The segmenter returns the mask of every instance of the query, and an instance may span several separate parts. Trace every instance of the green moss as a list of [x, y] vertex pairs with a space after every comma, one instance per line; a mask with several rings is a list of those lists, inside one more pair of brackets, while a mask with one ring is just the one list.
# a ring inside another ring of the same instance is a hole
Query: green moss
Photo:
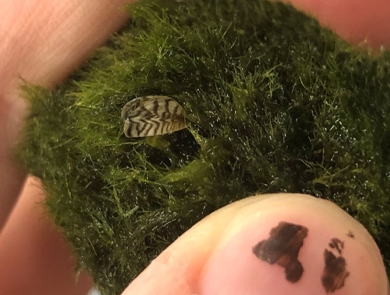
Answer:
[[[386, 265], [390, 266], [390, 200], [390, 109], [389, 52], [374, 58], [349, 46], [309, 17], [284, 4], [247, 0], [214, 1], [206, 0], [160, 0], [144, 1], [129, 8], [133, 21], [105, 47], [100, 49], [63, 87], [54, 92], [28, 87], [26, 91], [32, 104], [20, 157], [30, 172], [41, 178], [48, 194], [46, 204], [55, 221], [63, 230], [79, 257], [80, 267], [89, 271], [102, 291], [116, 295], [163, 249], [185, 230], [209, 213], [231, 202], [259, 192], [301, 192], [332, 200], [364, 224], [375, 237], [383, 253]], [[188, 129], [160, 137], [134, 140], [125, 138], [122, 133], [121, 108], [130, 98], [154, 94], [172, 96], [183, 105], [193, 122]]]

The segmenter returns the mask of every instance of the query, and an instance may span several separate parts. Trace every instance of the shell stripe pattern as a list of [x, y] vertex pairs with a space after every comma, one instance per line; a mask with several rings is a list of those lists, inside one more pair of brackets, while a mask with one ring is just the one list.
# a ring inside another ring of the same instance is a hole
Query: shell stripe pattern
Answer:
[[161, 135], [171, 133], [182, 129], [186, 127], [186, 121], [183, 107], [175, 100], [167, 96], [147, 96], [136, 98], [126, 103], [122, 109], [121, 117], [124, 121], [124, 135], [129, 138], [138, 137], [143, 137]]

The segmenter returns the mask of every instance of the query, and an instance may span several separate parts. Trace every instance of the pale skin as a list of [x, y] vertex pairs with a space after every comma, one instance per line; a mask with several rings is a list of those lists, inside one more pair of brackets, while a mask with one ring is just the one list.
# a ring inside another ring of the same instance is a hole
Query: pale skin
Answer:
[[[39, 204], [45, 196], [34, 179], [25, 175], [22, 169], [11, 157], [12, 147], [18, 139], [18, 133], [22, 127], [21, 118], [25, 111], [25, 105], [19, 94], [17, 87], [20, 78], [47, 87], [52, 87], [64, 79], [87, 58], [94, 49], [104, 43], [112, 33], [121, 27], [127, 18], [126, 14], [119, 8], [126, 0], [66, 1], [38, 0], [0, 0], [0, 78], [0, 277], [0, 294], [20, 295], [85, 294], [92, 284], [86, 273], [74, 274], [74, 263], [70, 250]], [[234, 204], [208, 217], [173, 244], [138, 278], [125, 290], [123, 294], [162, 294], [162, 290], [170, 295], [191, 294], [196, 291], [207, 294], [206, 274], [213, 271], [212, 262], [218, 250], [226, 244], [227, 236], [245, 231], [259, 211], [268, 212], [273, 206], [269, 201], [258, 205], [265, 200], [258, 197]], [[342, 37], [353, 43], [361, 43], [367, 38], [372, 45], [390, 47], [390, 2], [382, 0], [358, 0], [352, 1], [326, 0], [294, 0], [294, 6], [312, 13], [322, 24], [330, 26]], [[375, 245], [359, 226], [352, 222], [332, 206], [325, 207], [324, 216], [332, 215], [345, 230], [353, 228], [367, 252], [376, 251]], [[379, 277], [375, 295], [387, 295], [382, 263], [376, 257], [369, 266], [371, 271]], [[281, 211], [286, 215], [272, 215], [271, 221], [278, 222], [297, 208], [303, 208], [298, 204], [306, 198], [294, 197], [298, 203]], [[324, 207], [309, 201], [307, 210], [318, 210]], [[336, 223], [332, 223], [329, 229], [336, 228]], [[311, 224], [313, 220], [299, 220]]]

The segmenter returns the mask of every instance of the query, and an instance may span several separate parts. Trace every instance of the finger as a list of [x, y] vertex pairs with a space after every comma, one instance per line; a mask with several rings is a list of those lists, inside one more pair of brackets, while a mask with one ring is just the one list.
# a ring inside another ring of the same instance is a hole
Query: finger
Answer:
[[10, 86], [8, 90], [13, 93], [16, 85], [21, 77], [32, 83], [50, 87], [65, 77], [83, 61], [94, 48], [106, 41], [108, 37], [122, 25], [127, 17], [122, 5], [132, 1], [120, 0], [111, 1], [107, 0], [89, 1], [74, 0], [70, 1], [31, 0], [27, 1], [14, 1], [0, 0], [2, 8], [0, 15], [2, 22], [2, 30], [0, 35], [5, 36], [0, 45], [0, 52], [8, 52], [8, 59], [2, 59], [0, 65], [5, 79]]
[[56, 294], [85, 295], [91, 286], [91, 282], [88, 276], [84, 273], [77, 275], [75, 271], [76, 266], [75, 259], [71, 258], [69, 246], [65, 243], [61, 234], [52, 224], [50, 220], [45, 214], [40, 203], [44, 198], [39, 182], [30, 177], [27, 181], [22, 192], [21, 197], [14, 209], [8, 223], [0, 237], [0, 294], [20, 295], [24, 294], [35, 295]]
[[[122, 295], [142, 295], [157, 294], [184, 295], [197, 294], [202, 295], [243, 294], [247, 295], [264, 294], [280, 295], [285, 294], [328, 294], [337, 290], [339, 295], [349, 295], [364, 294], [387, 295], [387, 281], [383, 263], [378, 248], [369, 234], [358, 222], [332, 203], [305, 195], [280, 194], [258, 196], [245, 199], [230, 205], [212, 214], [189, 230], [155, 259], [145, 271], [129, 285]], [[332, 266], [336, 265], [337, 272]]]
[[[7, 57], [0, 60], [0, 112], [7, 116], [0, 116], [0, 136], [1, 140], [0, 159], [0, 228], [13, 204], [24, 176], [12, 157], [12, 149], [18, 137], [25, 106], [19, 96], [17, 85], [21, 77], [29, 82], [49, 87], [62, 79], [84, 59], [96, 46], [100, 44], [125, 21], [126, 15], [119, 6], [128, 1], [67, 1], [63, 2], [43, 1], [10, 1], [0, 0], [2, 7], [0, 14], [2, 21], [0, 29], [0, 54]], [[42, 218], [44, 212], [35, 208], [35, 201], [40, 200], [40, 196], [29, 184], [25, 189], [14, 212], [0, 236], [0, 281], [0, 294], [54, 294], [59, 289], [64, 294], [83, 294], [90, 284], [85, 274], [81, 274], [76, 285], [74, 266], [69, 249], [65, 245], [58, 232], [54, 231], [48, 219]]]
[[317, 0], [290, 0], [294, 6], [311, 14], [324, 26], [332, 29], [340, 36], [351, 43], [359, 44], [367, 40], [371, 46], [376, 47], [383, 45], [390, 49], [390, 1], [382, 0], [357, 0], [349, 1], [329, 0], [325, 1]]
[[20, 97], [18, 86], [22, 78], [30, 83], [51, 87], [64, 78], [86, 58], [94, 48], [101, 44], [126, 21], [127, 16], [123, 9], [123, 4], [132, 1], [120, 0], [106, 0], [86, 1], [78, 0], [64, 1], [38, 0], [16, 1], [0, 0], [0, 17], [1, 21], [0, 32], [0, 55], [4, 58], [0, 58], [0, 184], [0, 230], [4, 224], [5, 220], [15, 201], [25, 177], [23, 171], [13, 158], [13, 149], [22, 125], [21, 121], [26, 107], [24, 101]]

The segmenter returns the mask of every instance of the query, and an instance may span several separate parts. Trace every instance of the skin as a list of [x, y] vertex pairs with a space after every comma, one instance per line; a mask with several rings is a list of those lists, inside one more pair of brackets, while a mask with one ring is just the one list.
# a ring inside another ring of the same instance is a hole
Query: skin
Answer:
[[[126, 20], [126, 16], [119, 7], [128, 1], [123, 0], [67, 1], [37, 0], [0, 0], [0, 40], [0, 119], [0, 294], [18, 295], [23, 294], [53, 294], [60, 290], [64, 294], [85, 294], [92, 284], [86, 273], [74, 274], [75, 261], [71, 257], [71, 249], [63, 240], [59, 232], [45, 215], [39, 203], [44, 197], [38, 181], [26, 176], [23, 170], [12, 158], [12, 147], [17, 141], [26, 107], [17, 89], [21, 77], [31, 83], [52, 87], [65, 78], [86, 59], [94, 49], [105, 42]], [[245, 212], [242, 208], [244, 203], [238, 202], [208, 217], [173, 244], [126, 290], [124, 294], [161, 294], [161, 288], [168, 294], [188, 294], [195, 289], [204, 292], [206, 268], [212, 270], [212, 262], [228, 233], [245, 231], [250, 224], [241, 215], [256, 216], [258, 211]], [[312, 13], [323, 25], [331, 28], [348, 41], [359, 44], [366, 42], [377, 47], [381, 45], [390, 48], [390, 2], [383, 0], [329, 0], [294, 0], [293, 4], [298, 8]], [[378, 250], [368, 236], [362, 234], [361, 243], [367, 254]], [[370, 266], [374, 274], [383, 274], [383, 265], [378, 260]], [[250, 200], [253, 207], [264, 200], [259, 197]], [[338, 216], [339, 212], [332, 207], [328, 210], [332, 216]], [[273, 216], [275, 223], [286, 215]], [[377, 295], [386, 294], [386, 290], [378, 290]], [[270, 210], [263, 202], [261, 210]], [[340, 217], [343, 227], [349, 223]], [[288, 215], [293, 209], [287, 209], [283, 212]], [[225, 220], [235, 220], [234, 226]], [[172, 265], [164, 263], [168, 258]], [[318, 206], [313, 206], [313, 210], [319, 210]], [[380, 280], [380, 288], [385, 288]]]

